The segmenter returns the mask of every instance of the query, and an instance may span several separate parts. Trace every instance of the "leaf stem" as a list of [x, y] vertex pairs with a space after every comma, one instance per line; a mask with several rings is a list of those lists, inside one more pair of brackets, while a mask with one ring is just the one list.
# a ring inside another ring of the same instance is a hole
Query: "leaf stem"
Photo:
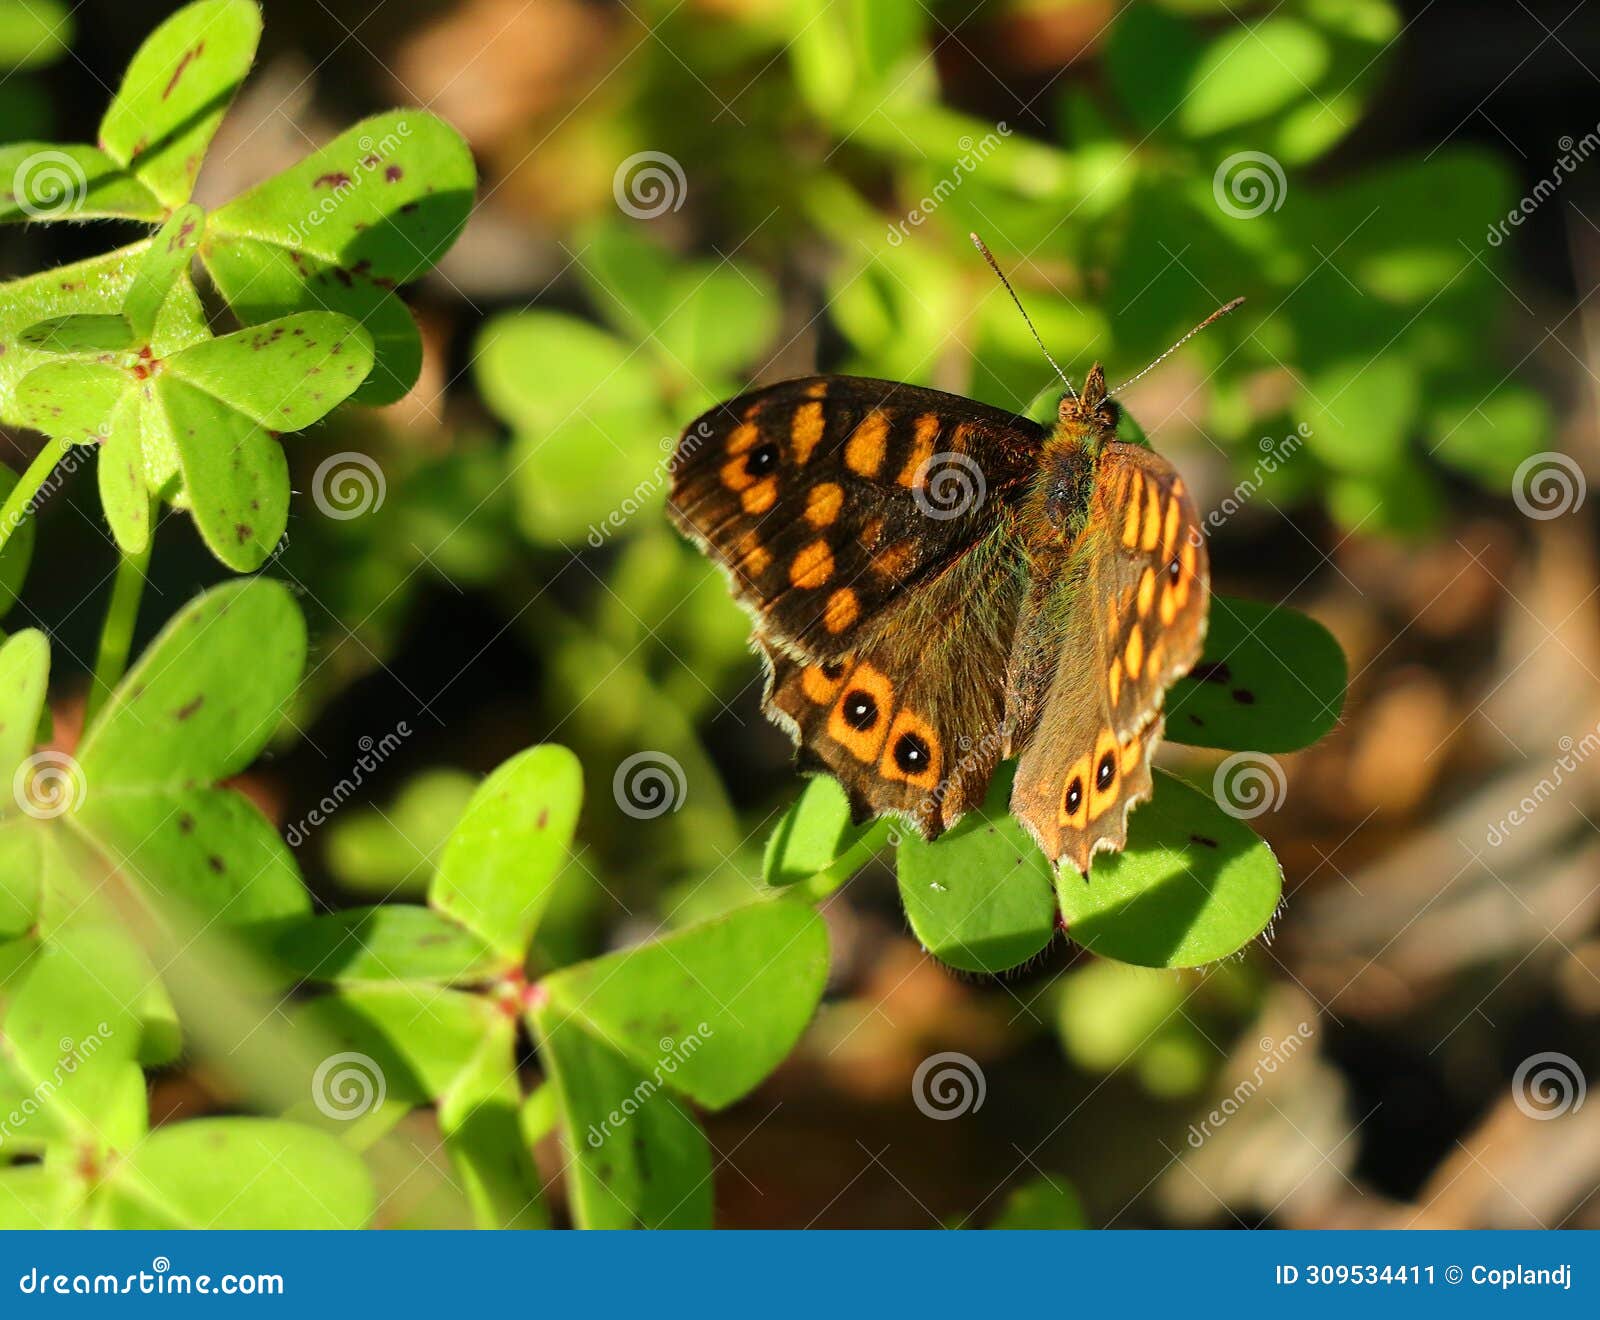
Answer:
[[27, 507], [48, 479], [61, 459], [73, 445], [73, 441], [50, 438], [13, 488], [0, 509], [0, 551], [4, 548], [13, 534], [23, 523]]
[[802, 895], [807, 901], [819, 901], [829, 896], [854, 876], [890, 843], [890, 822], [880, 818], [861, 838], [828, 866], [814, 875], [776, 892]]
[[84, 728], [89, 728], [125, 671], [130, 652], [154, 540], [152, 533], [141, 552], [134, 554], [124, 552], [120, 555], [110, 603], [101, 634], [90, 693], [86, 705]]

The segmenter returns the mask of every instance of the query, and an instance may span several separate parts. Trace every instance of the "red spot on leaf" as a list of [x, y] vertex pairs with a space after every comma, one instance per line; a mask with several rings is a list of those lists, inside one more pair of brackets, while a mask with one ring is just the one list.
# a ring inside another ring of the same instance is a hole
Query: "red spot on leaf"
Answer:
[[175, 89], [189, 65], [203, 53], [205, 48], [205, 42], [203, 38], [195, 47], [185, 53], [180, 60], [162, 94], [162, 100], [167, 99]]

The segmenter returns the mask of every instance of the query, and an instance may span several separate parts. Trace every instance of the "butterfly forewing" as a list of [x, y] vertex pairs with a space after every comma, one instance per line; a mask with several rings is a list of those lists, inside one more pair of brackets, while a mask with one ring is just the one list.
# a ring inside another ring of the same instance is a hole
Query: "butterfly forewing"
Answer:
[[1027, 420], [937, 391], [855, 377], [810, 377], [754, 391], [708, 411], [685, 431], [675, 456], [670, 512], [676, 523], [729, 572], [736, 596], [753, 614], [762, 639], [806, 658], [836, 658], [851, 653], [894, 601], [940, 572], [995, 528], [1033, 467], [1044, 430]]

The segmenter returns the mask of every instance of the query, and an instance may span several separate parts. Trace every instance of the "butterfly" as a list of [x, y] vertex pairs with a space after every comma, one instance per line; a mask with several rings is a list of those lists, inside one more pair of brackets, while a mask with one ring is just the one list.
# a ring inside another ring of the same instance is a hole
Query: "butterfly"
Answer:
[[1151, 756], [1162, 735], [1164, 693], [1199, 659], [1206, 629], [1210, 578], [1205, 543], [1193, 496], [1173, 466], [1145, 446], [1117, 439], [1119, 410], [1096, 363], [1080, 391], [1067, 382], [1054, 427], [940, 391], [880, 380], [827, 375], [784, 381], [723, 402], [689, 425], [675, 450], [669, 516], [725, 573], [753, 621], [753, 640], [767, 670], [763, 709], [797, 743], [800, 769], [837, 778], [858, 823], [882, 813], [906, 817], [925, 838], [934, 839], [980, 802], [1001, 759], [1019, 758], [1009, 806], [1053, 864], [1066, 859], [1086, 877], [1094, 853], [1124, 846], [1129, 811], [1152, 794]]

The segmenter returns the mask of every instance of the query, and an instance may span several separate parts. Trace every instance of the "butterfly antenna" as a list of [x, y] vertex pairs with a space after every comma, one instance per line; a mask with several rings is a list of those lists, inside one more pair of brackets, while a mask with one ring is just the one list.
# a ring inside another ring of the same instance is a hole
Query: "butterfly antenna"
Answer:
[[1245, 297], [1238, 297], [1213, 312], [1133, 377], [1121, 383], [1113, 390], [1109, 391], [1107, 397], [1111, 397], [1130, 386], [1147, 374], [1201, 331], [1245, 303]]
[[969, 233], [970, 238], [1009, 294], [1044, 356], [1064, 384], [1069, 394], [1076, 400], [1078, 394], [1070, 381], [1051, 355], [1030, 319], [1013, 287], [999, 266], [994, 256], [980, 237], [975, 233]]

